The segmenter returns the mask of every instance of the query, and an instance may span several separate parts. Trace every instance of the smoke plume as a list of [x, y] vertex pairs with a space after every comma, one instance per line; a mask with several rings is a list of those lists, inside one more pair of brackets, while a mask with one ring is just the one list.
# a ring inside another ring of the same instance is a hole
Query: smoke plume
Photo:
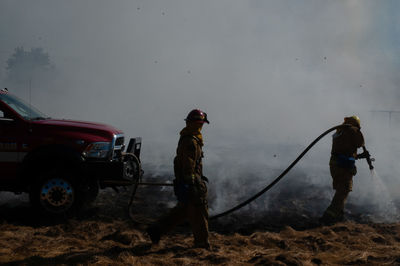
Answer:
[[[27, 101], [31, 86], [31, 103], [52, 117], [96, 121], [111, 124], [121, 129], [130, 137], [141, 136], [143, 140], [142, 160], [147, 174], [172, 177], [172, 163], [180, 129], [184, 126], [184, 118], [191, 109], [199, 108], [207, 112], [211, 123], [204, 127], [205, 148], [204, 171], [210, 180], [211, 212], [219, 212], [259, 190], [290, 164], [310, 142], [329, 127], [342, 123], [343, 117], [355, 114], [360, 117], [367, 147], [376, 159], [376, 170], [386, 190], [382, 192], [398, 203], [400, 199], [398, 194], [400, 167], [397, 162], [400, 150], [399, 137], [400, 114], [380, 111], [396, 111], [399, 98], [398, 84], [400, 23], [397, 14], [399, 3], [395, 1], [319, 1], [315, 0], [283, 1], [193, 1], [164, 0], [150, 1], [48, 1], [17, 1], [5, 0], [0, 3], [0, 28], [2, 35], [0, 61], [4, 63], [16, 47], [34, 48], [41, 47], [47, 52], [55, 68], [54, 76], [45, 78], [33, 76], [30, 84], [2, 84]], [[283, 191], [297, 192], [282, 194], [295, 200], [307, 191], [323, 198], [318, 206], [312, 205], [320, 215], [332, 196], [331, 179], [328, 167], [331, 141], [328, 136], [316, 146], [274, 190], [275, 195]], [[357, 206], [376, 205], [386, 197], [367, 198], [366, 194], [372, 181], [366, 163], [360, 160], [357, 164], [359, 169], [349, 201]], [[253, 204], [263, 210], [272, 209], [269, 196], [265, 196]]]

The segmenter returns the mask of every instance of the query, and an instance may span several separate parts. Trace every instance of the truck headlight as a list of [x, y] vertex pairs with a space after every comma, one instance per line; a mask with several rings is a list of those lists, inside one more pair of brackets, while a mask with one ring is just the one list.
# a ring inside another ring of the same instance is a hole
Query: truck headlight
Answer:
[[83, 152], [83, 156], [87, 157], [88, 158], [105, 158], [109, 154], [111, 146], [111, 143], [109, 142], [97, 142], [89, 144]]

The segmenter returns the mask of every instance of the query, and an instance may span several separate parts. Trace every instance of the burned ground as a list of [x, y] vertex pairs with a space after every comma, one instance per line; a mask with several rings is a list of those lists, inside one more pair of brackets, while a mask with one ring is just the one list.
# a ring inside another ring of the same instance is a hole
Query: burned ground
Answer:
[[129, 190], [116, 193], [112, 190], [102, 191], [94, 205], [75, 218], [48, 221], [45, 217], [39, 217], [30, 209], [25, 197], [0, 200], [0, 262], [4, 265], [167, 265], [207, 265], [211, 264], [232, 265], [356, 265], [364, 264], [373, 265], [400, 265], [400, 223], [373, 223], [368, 219], [368, 215], [361, 215], [361, 211], [367, 211], [353, 204], [347, 206], [347, 221], [330, 226], [320, 226], [317, 222], [320, 212], [314, 211], [316, 202], [326, 203], [326, 198], [315, 192], [315, 187], [309, 186], [303, 188], [301, 193], [282, 188], [274, 191], [268, 197], [269, 205], [261, 212], [257, 212], [257, 205], [248, 207], [238, 213], [210, 222], [210, 240], [213, 247], [212, 251], [192, 247], [192, 238], [188, 225], [183, 225], [162, 239], [159, 245], [152, 246], [145, 232], [145, 223], [150, 223], [174, 204], [171, 187], [140, 187], [132, 207], [134, 222], [130, 218], [128, 212]]

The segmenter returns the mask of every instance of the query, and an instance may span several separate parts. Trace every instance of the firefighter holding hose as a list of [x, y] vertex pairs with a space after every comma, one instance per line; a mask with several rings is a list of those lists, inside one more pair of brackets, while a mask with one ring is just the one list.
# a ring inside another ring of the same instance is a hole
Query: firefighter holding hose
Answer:
[[204, 123], [209, 123], [206, 113], [198, 109], [190, 111], [185, 120], [187, 126], [181, 130], [180, 137], [174, 160], [174, 171], [175, 175], [174, 186], [174, 191], [178, 201], [177, 205], [167, 214], [159, 219], [155, 224], [148, 227], [147, 232], [153, 244], [158, 243], [162, 235], [170, 231], [177, 225], [187, 221], [190, 223], [194, 237], [194, 243], [195, 247], [210, 249], [208, 237], [208, 216], [207, 187], [206, 182], [208, 182], [207, 178], [202, 175], [202, 160], [203, 154], [202, 150], [203, 142], [201, 131]]
[[[356, 175], [357, 171], [355, 164], [356, 159], [366, 158], [369, 159], [369, 154], [364, 145], [364, 137], [360, 130], [360, 120], [358, 116], [352, 116], [350, 117], [344, 117], [344, 124], [348, 124], [352, 126], [337, 129], [333, 137], [330, 164], [330, 171], [333, 181], [333, 189], [336, 191], [331, 203], [320, 219], [320, 222], [327, 225], [342, 221], [344, 217], [344, 205], [350, 191], [352, 191], [353, 180], [353, 176]], [[357, 155], [357, 149], [363, 147], [365, 151]]]

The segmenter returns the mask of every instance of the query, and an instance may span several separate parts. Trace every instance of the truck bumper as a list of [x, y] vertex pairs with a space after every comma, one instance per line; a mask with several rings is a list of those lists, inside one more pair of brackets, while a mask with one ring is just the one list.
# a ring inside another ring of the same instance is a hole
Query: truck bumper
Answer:
[[90, 177], [99, 181], [100, 188], [122, 186], [127, 186], [131, 185], [136, 182], [140, 179], [143, 173], [142, 168], [141, 170], [140, 162], [134, 154], [124, 154], [121, 161], [109, 162], [85, 162], [83, 166], [85, 174]]

